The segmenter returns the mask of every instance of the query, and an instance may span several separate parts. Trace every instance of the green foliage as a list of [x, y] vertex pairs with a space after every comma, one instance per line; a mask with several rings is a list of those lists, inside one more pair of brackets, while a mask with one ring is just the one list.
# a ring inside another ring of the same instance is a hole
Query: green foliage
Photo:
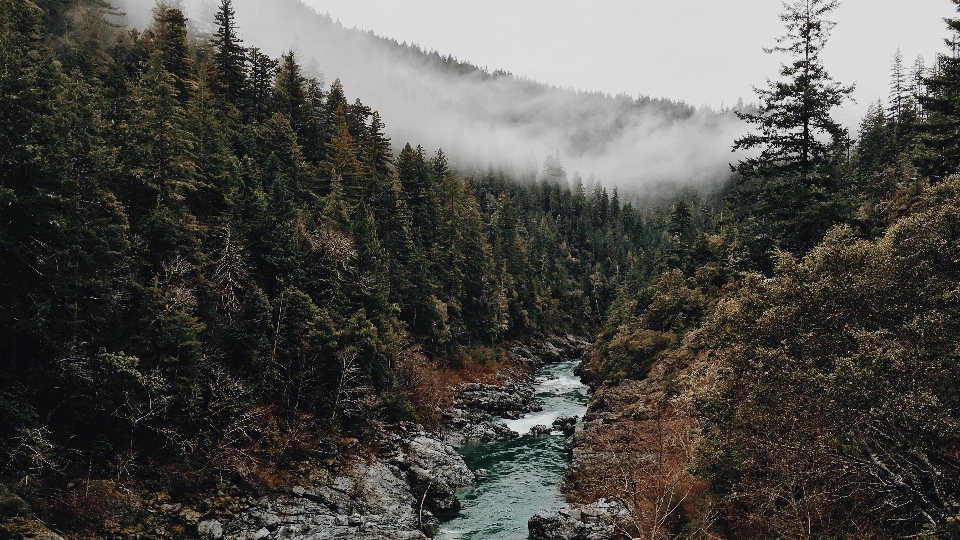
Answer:
[[922, 80], [926, 90], [919, 98], [925, 120], [920, 128], [920, 150], [916, 163], [921, 173], [935, 180], [941, 180], [960, 171], [960, 104], [960, 58], [957, 57], [955, 36], [960, 29], [960, 19], [952, 18], [944, 18], [954, 40], [945, 39], [946, 44], [953, 49], [954, 55], [938, 55], [935, 72]]
[[[760, 155], [743, 159], [733, 169], [744, 178], [734, 207], [748, 225], [748, 234], [754, 235], [760, 230], [775, 231], [772, 244], [796, 254], [802, 253], [818, 242], [828, 227], [842, 218], [843, 206], [837, 195], [842, 189], [842, 176], [836, 168], [836, 160], [844, 154], [849, 144], [846, 130], [829, 116], [832, 109], [841, 105], [853, 91], [853, 86], [846, 87], [832, 80], [821, 62], [820, 55], [835, 23], [825, 18], [839, 5], [838, 0], [799, 0], [785, 5], [781, 18], [788, 31], [769, 52], [783, 52], [793, 58], [792, 62], [781, 65], [781, 81], [769, 81], [769, 89], [757, 89], [761, 104], [756, 112], [737, 112], [740, 118], [756, 126], [759, 132], [746, 135], [735, 142], [734, 150], [760, 149]], [[755, 253], [751, 257], [759, 261], [767, 254]], [[765, 250], [770, 242], [763, 242], [757, 246]]]
[[[724, 378], [702, 407], [713, 422], [700, 457], [700, 469], [728, 502], [769, 535], [799, 537], [810, 529], [825, 536], [837, 536], [884, 523], [893, 532], [917, 532], [924, 522], [939, 528], [952, 513], [959, 470], [952, 456], [960, 437], [960, 408], [953, 374], [960, 367], [955, 340], [960, 313], [956, 295], [959, 198], [956, 178], [927, 194], [928, 209], [898, 221], [877, 241], [856, 240], [847, 228], [836, 228], [802, 262], [782, 254], [773, 278], [747, 277], [738, 296], [722, 304], [711, 327], [722, 362]], [[729, 525], [738, 531], [737, 517]]]

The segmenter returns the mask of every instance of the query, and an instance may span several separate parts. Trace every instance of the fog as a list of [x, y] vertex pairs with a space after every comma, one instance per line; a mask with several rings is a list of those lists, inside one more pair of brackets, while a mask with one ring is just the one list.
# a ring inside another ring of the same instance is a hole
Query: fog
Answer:
[[[246, 46], [255, 46], [275, 58], [292, 48], [308, 71], [321, 71], [327, 86], [339, 77], [350, 101], [359, 98], [364, 104], [380, 112], [396, 153], [406, 142], [423, 145], [430, 154], [442, 147], [453, 165], [466, 168], [505, 167], [529, 174], [540, 169], [546, 156], [558, 152], [567, 171], [587, 177], [593, 175], [606, 186], [618, 186], [622, 192], [643, 192], [653, 185], [712, 183], [726, 176], [735, 157], [730, 151], [733, 140], [747, 129], [732, 113], [720, 114], [673, 103], [647, 100], [639, 104], [633, 97], [585, 93], [553, 87], [509, 75], [496, 76], [452, 62], [442, 62], [439, 53], [427, 54], [366, 32], [348, 29], [294, 0], [234, 0], [238, 30]], [[216, 0], [184, 0], [170, 3], [182, 6], [199, 33], [211, 31]], [[124, 0], [129, 25], [141, 27], [149, 20], [153, 0]]]

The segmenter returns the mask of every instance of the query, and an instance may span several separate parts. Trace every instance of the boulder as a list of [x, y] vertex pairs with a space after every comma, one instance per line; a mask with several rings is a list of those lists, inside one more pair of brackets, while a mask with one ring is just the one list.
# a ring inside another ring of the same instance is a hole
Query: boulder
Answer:
[[534, 436], [549, 436], [553, 430], [552, 428], [544, 425], [536, 425], [530, 428], [529, 433]]
[[218, 540], [223, 537], [223, 526], [218, 520], [207, 520], [199, 523], [197, 528], [200, 538]]
[[616, 537], [616, 523], [626, 521], [629, 517], [626, 511], [615, 503], [601, 499], [593, 504], [555, 511], [542, 511], [534, 515], [528, 522], [529, 540], [610, 540]]
[[560, 417], [554, 420], [552, 425], [555, 430], [562, 432], [564, 436], [569, 437], [573, 435], [575, 431], [577, 423], [579, 419], [577, 416], [571, 416], [569, 417]]

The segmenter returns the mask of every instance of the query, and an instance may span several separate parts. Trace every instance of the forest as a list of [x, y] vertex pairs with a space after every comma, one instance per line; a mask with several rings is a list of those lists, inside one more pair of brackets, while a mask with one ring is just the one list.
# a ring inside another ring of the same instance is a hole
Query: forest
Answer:
[[[124, 28], [108, 0], [0, 0], [0, 441], [0, 538], [21, 538], [35, 518], [77, 538], [153, 538], [137, 526], [134, 498], [190, 497], [215, 492], [226, 479], [255, 491], [273, 489], [338, 464], [400, 421], [438, 429], [450, 384], [497, 369], [509, 344], [529, 337], [568, 333], [593, 339], [589, 362], [598, 400], [634, 383], [657, 388], [658, 439], [642, 421], [605, 445], [623, 445], [628, 474], [600, 465], [571, 473], [565, 487], [571, 497], [621, 499], [635, 517], [624, 533], [649, 538], [951, 538], [960, 536], [960, 173], [960, 58], [941, 54], [930, 65], [893, 58], [889, 99], [873, 105], [854, 135], [830, 117], [853, 88], [832, 80], [820, 59], [838, 0], [807, 0], [785, 3], [786, 34], [776, 50], [790, 58], [752, 107], [735, 111], [749, 132], [729, 145], [749, 151], [719, 188], [678, 190], [667, 198], [628, 193], [565, 170], [560, 154], [549, 155], [534, 178], [495, 168], [453, 168], [443, 150], [387, 138], [384, 119], [339, 82], [309, 76], [294, 49], [276, 59], [243, 44], [230, 0], [219, 0], [212, 35], [194, 33], [182, 10], [159, 2], [145, 30]], [[675, 480], [626, 496], [621, 486], [668, 474]], [[960, 32], [960, 19], [947, 19], [950, 44]], [[664, 439], [663, 425], [687, 435]]]

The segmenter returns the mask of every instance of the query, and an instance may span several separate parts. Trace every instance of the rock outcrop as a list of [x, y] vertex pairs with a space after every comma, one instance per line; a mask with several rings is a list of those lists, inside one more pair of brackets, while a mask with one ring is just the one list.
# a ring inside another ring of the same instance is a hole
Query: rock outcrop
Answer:
[[607, 502], [602, 499], [596, 503], [553, 511], [542, 511], [534, 515], [528, 522], [529, 540], [610, 540], [616, 537], [617, 523], [627, 519], [626, 511], [613, 502]]
[[510, 350], [513, 355], [522, 360], [532, 362], [538, 366], [544, 364], [558, 363], [564, 361], [584, 357], [590, 344], [587, 340], [570, 335], [563, 336], [552, 336], [545, 338], [536, 339], [514, 345]]
[[204, 515], [179, 505], [169, 505], [168, 511], [177, 515], [182, 521], [192, 525], [200, 538], [219, 540], [270, 540], [274, 539], [325, 540], [344, 538], [363, 540], [400, 540], [423, 539], [436, 533], [440, 527], [436, 516], [458, 512], [461, 504], [454, 494], [456, 489], [473, 483], [474, 475], [453, 448], [433, 435], [409, 426], [402, 426], [385, 438], [382, 454], [368, 461], [358, 461], [343, 473], [312, 485], [295, 486], [289, 492], [246, 498], [231, 515]]
[[508, 351], [514, 362], [526, 368], [528, 375], [500, 384], [467, 383], [458, 387], [454, 405], [444, 416], [443, 440], [455, 447], [470, 443], [512, 439], [520, 436], [505, 425], [495, 421], [495, 417], [511, 419], [516, 419], [530, 412], [542, 411], [542, 407], [536, 396], [534, 374], [542, 365], [583, 357], [589, 345], [588, 341], [569, 335], [535, 339], [528, 342], [515, 344]]

